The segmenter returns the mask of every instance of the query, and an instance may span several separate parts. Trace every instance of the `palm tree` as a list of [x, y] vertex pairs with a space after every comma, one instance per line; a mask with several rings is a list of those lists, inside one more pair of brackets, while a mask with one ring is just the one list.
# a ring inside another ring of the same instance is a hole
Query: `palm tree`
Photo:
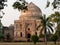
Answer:
[[15, 8], [13, 9], [18, 9], [19, 11], [22, 10], [27, 10], [27, 5], [28, 3], [24, 0], [19, 0], [13, 3], [15, 4], [11, 5]]
[[[42, 31], [44, 31], [45, 37], [45, 42], [47, 45], [47, 28], [50, 33], [50, 29], [53, 33], [53, 27], [52, 29], [53, 24], [50, 22], [49, 21], [50, 18], [48, 16], [46, 19], [46, 15], [44, 15], [40, 17], [43, 29]], [[39, 25], [37, 28], [39, 28], [41, 26]]]

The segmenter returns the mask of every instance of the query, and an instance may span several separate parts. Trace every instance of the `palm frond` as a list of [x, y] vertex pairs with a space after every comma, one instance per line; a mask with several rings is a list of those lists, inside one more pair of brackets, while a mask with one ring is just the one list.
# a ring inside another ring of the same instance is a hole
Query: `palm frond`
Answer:
[[46, 16], [44, 15], [40, 17], [42, 25], [45, 26], [46, 24]]
[[46, 22], [48, 22], [50, 18], [51, 17], [47, 17], [46, 20]]
[[49, 28], [47, 28], [48, 32], [46, 33], [51, 34], [51, 32]]
[[44, 13], [43, 18], [44, 19], [46, 19], [46, 15]]
[[52, 30], [50, 31], [54, 32], [52, 27], [50, 25], [46, 25]]
[[49, 22], [48, 21], [48, 25], [53, 26], [54, 26], [54, 24]]

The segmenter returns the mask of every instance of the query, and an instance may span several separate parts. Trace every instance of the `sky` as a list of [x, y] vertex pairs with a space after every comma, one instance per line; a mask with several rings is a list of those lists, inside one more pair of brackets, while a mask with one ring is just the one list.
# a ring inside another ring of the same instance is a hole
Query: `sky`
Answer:
[[[4, 17], [0, 20], [2, 20], [2, 24], [5, 26], [10, 26], [8, 25], [14, 24], [14, 20], [18, 20], [20, 15], [21, 15], [19, 11], [17, 9], [13, 9], [13, 7], [12, 6], [15, 1], [18, 1], [16, 0], [9, 0], [5, 3], [9, 6], [6, 7], [6, 5], [2, 11], [6, 14], [2, 16]], [[25, 0], [29, 3], [32, 2], [40, 8], [43, 14], [47, 14], [45, 15], [48, 16], [55, 11], [52, 10], [52, 8], [51, 4], [50, 6], [49, 8], [45, 8], [46, 6], [46, 1], [48, 0]], [[53, 0], [50, 0], [50, 1], [52, 4]]]

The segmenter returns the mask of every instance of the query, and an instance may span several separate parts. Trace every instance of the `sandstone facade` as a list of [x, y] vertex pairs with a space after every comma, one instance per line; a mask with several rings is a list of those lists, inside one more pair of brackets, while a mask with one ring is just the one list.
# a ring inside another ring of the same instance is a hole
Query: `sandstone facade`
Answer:
[[34, 35], [36, 33], [39, 37], [39, 35], [41, 32], [42, 27], [41, 27], [37, 29], [36, 29], [39, 25], [40, 23], [41, 25], [41, 20], [39, 19], [41, 15], [42, 17], [42, 13], [40, 9], [41, 8], [38, 8], [35, 4], [31, 2], [31, 3], [28, 4], [28, 10], [24, 11], [23, 9], [21, 12], [21, 17], [20, 15], [19, 20], [15, 20], [14, 23], [14, 40], [18, 41], [19, 40], [24, 41], [28, 41], [26, 40], [32, 36], [30, 35]]

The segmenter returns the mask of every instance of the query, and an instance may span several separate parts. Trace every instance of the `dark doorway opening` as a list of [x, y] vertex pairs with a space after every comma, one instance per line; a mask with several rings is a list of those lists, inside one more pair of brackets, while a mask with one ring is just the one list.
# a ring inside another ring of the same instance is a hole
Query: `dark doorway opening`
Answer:
[[12, 40], [10, 38], [10, 34], [8, 32], [6, 35], [7, 42], [8, 41]]
[[31, 36], [28, 32], [27, 37], [28, 38], [32, 37]]
[[30, 35], [28, 32], [27, 37], [27, 41], [30, 42], [31, 33]]

